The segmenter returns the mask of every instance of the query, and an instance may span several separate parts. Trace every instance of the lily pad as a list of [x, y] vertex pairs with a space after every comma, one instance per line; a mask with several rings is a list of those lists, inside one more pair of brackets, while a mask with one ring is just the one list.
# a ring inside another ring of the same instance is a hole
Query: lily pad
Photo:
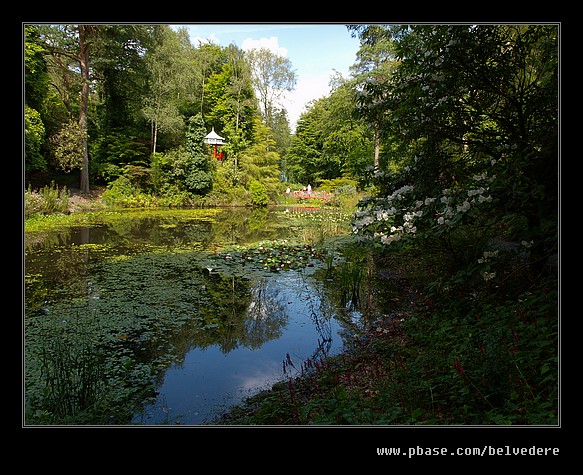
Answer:
[[213, 269], [213, 272], [229, 274], [247, 274], [251, 272], [277, 272], [302, 269], [308, 267], [313, 267], [324, 260], [327, 253], [327, 249], [320, 249], [308, 244], [292, 244], [287, 241], [276, 240], [278, 241], [265, 241], [258, 243], [254, 246], [246, 247], [238, 246], [220, 251], [205, 257], [201, 263], [202, 267]]

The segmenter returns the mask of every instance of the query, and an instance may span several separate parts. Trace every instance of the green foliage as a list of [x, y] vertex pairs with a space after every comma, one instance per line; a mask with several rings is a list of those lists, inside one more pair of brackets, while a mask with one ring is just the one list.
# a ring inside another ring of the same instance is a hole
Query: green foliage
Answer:
[[334, 193], [347, 194], [351, 194], [356, 193], [357, 189], [357, 182], [355, 179], [345, 176], [340, 177], [328, 180], [318, 180], [317, 185], [318, 189], [322, 191], [326, 191]]
[[350, 220], [351, 216], [350, 212], [339, 210], [335, 208], [323, 208], [316, 212], [300, 210], [292, 210], [284, 214], [289, 218], [291, 227], [298, 230], [296, 232], [301, 242], [313, 244], [321, 244], [330, 239], [339, 236], [345, 235], [349, 230]]
[[190, 118], [187, 124], [187, 130], [186, 134], [187, 140], [186, 145], [186, 149], [188, 153], [188, 162], [183, 165], [185, 178], [184, 183], [187, 191], [197, 194], [206, 194], [212, 187], [212, 179], [210, 159], [204, 152], [204, 145], [203, 138], [206, 135], [202, 115], [198, 114]]
[[25, 193], [24, 200], [24, 215], [26, 219], [39, 214], [44, 215], [56, 213], [66, 213], [68, 209], [70, 194], [66, 187], [59, 188], [53, 181], [51, 184], [42, 188], [36, 192], [32, 191], [30, 185]]
[[461, 298], [469, 285], [452, 280], [434, 290], [412, 318], [408, 319], [405, 328], [412, 341], [412, 345], [419, 348], [412, 352], [405, 349], [403, 353], [407, 366], [400, 381], [415, 381], [414, 373], [431, 381], [432, 398], [418, 394], [417, 398], [425, 403], [420, 406], [425, 418], [435, 410], [428, 405], [428, 401], [448, 408], [450, 422], [468, 424], [557, 424], [558, 361], [556, 352], [558, 340], [557, 319], [557, 295], [555, 291], [548, 292], [545, 288], [547, 283], [543, 282], [526, 292], [521, 292], [516, 284], [508, 286], [508, 290], [518, 291], [506, 300], [487, 292], [476, 292], [473, 296]]
[[[187, 176], [185, 181], [186, 189], [191, 192], [195, 194], [205, 194], [209, 191], [212, 186], [212, 176], [210, 172], [199, 169], [192, 169]], [[209, 160], [205, 157], [200, 157], [198, 163], [206, 164]]]
[[120, 130], [112, 130], [109, 134], [101, 136], [92, 143], [91, 151], [93, 160], [100, 164], [114, 164], [120, 166], [128, 164], [147, 164], [149, 161], [149, 152], [147, 146], [141, 138], [130, 135]]
[[35, 109], [25, 106], [25, 152], [24, 163], [27, 173], [38, 171], [46, 171], [48, 163], [45, 156], [41, 153], [45, 138], [45, 128], [40, 115]]
[[90, 337], [86, 334], [71, 334], [64, 328], [55, 328], [39, 350], [38, 362], [40, 370], [40, 379], [45, 382], [43, 393], [31, 397], [27, 403], [33, 414], [28, 416], [29, 422], [41, 419], [45, 424], [75, 423], [103, 423], [100, 413], [105, 412], [107, 402], [102, 399], [107, 385], [105, 364], [102, 350], [95, 347]]
[[343, 176], [350, 176], [360, 181], [363, 187], [366, 181], [366, 169], [373, 164], [372, 138], [365, 121], [354, 117], [354, 100], [351, 89], [354, 85], [344, 81], [331, 95], [313, 102], [308, 110], [302, 114], [285, 155], [286, 165], [284, 172], [289, 180], [306, 183], [312, 183], [339, 178]]
[[27, 86], [24, 90], [26, 106], [36, 110], [43, 109], [45, 100], [46, 100], [50, 83], [50, 79], [47, 70], [47, 65], [44, 56], [45, 50], [40, 39], [40, 35], [37, 27], [33, 25], [24, 25], [24, 31], [25, 35], [24, 50], [25, 81]]
[[265, 185], [257, 181], [252, 181], [249, 186], [249, 190], [251, 194], [251, 203], [255, 206], [265, 206], [269, 203], [269, 199]]
[[72, 120], [63, 125], [62, 129], [56, 134], [49, 138], [52, 147], [53, 155], [57, 168], [69, 172], [74, 169], [80, 169], [83, 165], [83, 148], [82, 143], [85, 138], [85, 132], [76, 121]]
[[[449, 249], [456, 259], [464, 253], [471, 258], [460, 261], [469, 265], [472, 256], [487, 250], [488, 239], [503, 231], [510, 217], [526, 224], [518, 240], [532, 244], [530, 258], [533, 265], [541, 265], [557, 248], [557, 82], [557, 28], [552, 26], [459, 26], [419, 26], [406, 31], [395, 44], [396, 55], [402, 59], [392, 82], [375, 83], [373, 87], [382, 89], [386, 114], [384, 123], [387, 133], [399, 130], [412, 143], [403, 162], [408, 164], [396, 173], [379, 172], [375, 177], [379, 193], [375, 199], [363, 202], [355, 223], [358, 232], [387, 245], [416, 239], [429, 245], [436, 242]], [[467, 245], [474, 247], [468, 254], [463, 248]]]
[[148, 71], [149, 87], [142, 110], [143, 115], [152, 126], [152, 153], [157, 152], [158, 133], [165, 134], [173, 145], [177, 145], [173, 139], [182, 133], [184, 126], [184, 119], [180, 112], [180, 104], [184, 97], [188, 97], [188, 85], [193, 74], [189, 60], [190, 44], [185, 42], [179, 33], [175, 32], [167, 25], [162, 25], [156, 33], [156, 41], [144, 57], [144, 62]]
[[205, 155], [199, 155], [193, 156], [183, 147], [158, 154], [152, 160], [152, 177], [155, 190], [159, 193], [163, 193], [170, 189], [174, 189], [183, 191], [194, 194], [204, 194], [209, 191], [212, 184], [212, 176], [210, 170], [209, 158]]
[[242, 172], [234, 166], [234, 161], [230, 160], [215, 168], [213, 179], [213, 188], [205, 197], [209, 205], [222, 206], [227, 206], [234, 205], [238, 206], [250, 203], [251, 196], [249, 191], [241, 184]]
[[149, 194], [143, 192], [129, 177], [123, 175], [108, 184], [106, 189], [102, 194], [102, 199], [106, 205], [114, 207], [127, 208], [157, 206], [157, 200]]

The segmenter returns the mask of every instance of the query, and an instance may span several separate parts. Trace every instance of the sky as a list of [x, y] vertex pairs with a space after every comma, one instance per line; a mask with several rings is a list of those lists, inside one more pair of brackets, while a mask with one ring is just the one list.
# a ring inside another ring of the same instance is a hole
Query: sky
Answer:
[[197, 46], [199, 41], [213, 43], [223, 47], [233, 43], [243, 50], [265, 47], [289, 60], [296, 75], [297, 80], [295, 90], [287, 94], [282, 104], [286, 110], [292, 131], [294, 131], [296, 123], [308, 102], [326, 96], [330, 93], [329, 81], [335, 71], [340, 72], [345, 79], [349, 76], [349, 67], [354, 64], [360, 44], [358, 38], [353, 38], [344, 24], [324, 23], [319, 24], [307, 23], [286, 23], [278, 24], [250, 23], [172, 25], [175, 29], [182, 26], [188, 28], [192, 45]]

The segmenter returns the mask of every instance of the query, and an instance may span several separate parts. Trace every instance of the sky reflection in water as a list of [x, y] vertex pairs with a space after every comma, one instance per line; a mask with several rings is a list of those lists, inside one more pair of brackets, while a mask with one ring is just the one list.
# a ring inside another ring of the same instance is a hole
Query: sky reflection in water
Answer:
[[262, 389], [266, 389], [285, 376], [283, 372], [283, 363], [288, 352], [297, 370], [306, 359], [337, 353], [343, 344], [338, 334], [339, 326], [336, 320], [322, 311], [321, 301], [316, 290], [317, 282], [310, 283], [301, 270], [278, 274], [268, 281], [266, 292], [277, 299], [284, 308], [286, 323], [279, 338], [264, 343], [257, 349], [237, 348], [225, 354], [216, 345], [204, 349], [196, 348], [186, 354], [183, 364], [173, 366], [167, 371], [156, 403], [148, 407], [144, 413], [136, 415], [134, 422], [141, 424], [178, 424], [193, 425], [203, 424], [221, 413], [228, 407], [238, 403]]

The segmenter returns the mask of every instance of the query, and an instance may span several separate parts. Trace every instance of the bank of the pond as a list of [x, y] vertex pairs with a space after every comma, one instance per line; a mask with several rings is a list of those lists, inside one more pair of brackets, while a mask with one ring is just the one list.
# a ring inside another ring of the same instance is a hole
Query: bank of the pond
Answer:
[[[558, 418], [558, 270], [555, 265], [536, 271], [522, 261], [510, 259], [500, 262], [499, 275], [505, 277], [498, 282], [483, 282], [471, 275], [451, 272], [442, 256], [427, 249], [404, 248], [403, 250], [372, 254], [374, 278], [386, 283], [367, 293], [361, 312], [363, 316], [353, 338], [341, 353], [319, 360], [305, 360], [293, 373], [300, 372], [301, 376], [285, 378], [270, 389], [251, 397], [209, 424], [214, 425], [459, 425], [532, 425], [557, 426]], [[102, 209], [99, 196], [77, 197], [74, 213]]]
[[435, 261], [426, 256], [397, 254], [378, 255], [376, 269], [379, 278], [386, 280], [389, 293], [370, 296], [383, 301], [374, 304], [390, 311], [372, 312], [343, 353], [304, 365], [301, 376], [284, 380], [232, 409], [213, 423], [220, 425], [433, 425], [530, 425], [557, 426], [559, 422], [558, 375], [558, 300], [556, 268], [548, 267], [547, 274], [509, 278], [504, 286], [494, 285], [469, 290], [463, 282], [452, 280], [436, 285], [436, 276], [448, 274]]
[[[243, 403], [232, 408], [213, 421], [211, 425], [367, 425], [404, 423], [398, 415], [402, 408], [388, 407], [383, 388], [399, 385], [393, 371], [396, 358], [407, 349], [411, 350], [411, 340], [407, 337], [403, 326], [418, 304], [423, 293], [406, 277], [404, 269], [399, 268], [399, 260], [389, 256], [377, 255], [375, 268], [376, 278], [386, 283], [387, 295], [368, 295], [368, 302], [364, 303], [358, 325], [351, 340], [346, 342], [342, 352], [321, 360], [304, 362], [299, 376], [284, 378], [271, 388], [246, 399]], [[442, 413], [439, 417], [442, 424], [447, 419]]]

